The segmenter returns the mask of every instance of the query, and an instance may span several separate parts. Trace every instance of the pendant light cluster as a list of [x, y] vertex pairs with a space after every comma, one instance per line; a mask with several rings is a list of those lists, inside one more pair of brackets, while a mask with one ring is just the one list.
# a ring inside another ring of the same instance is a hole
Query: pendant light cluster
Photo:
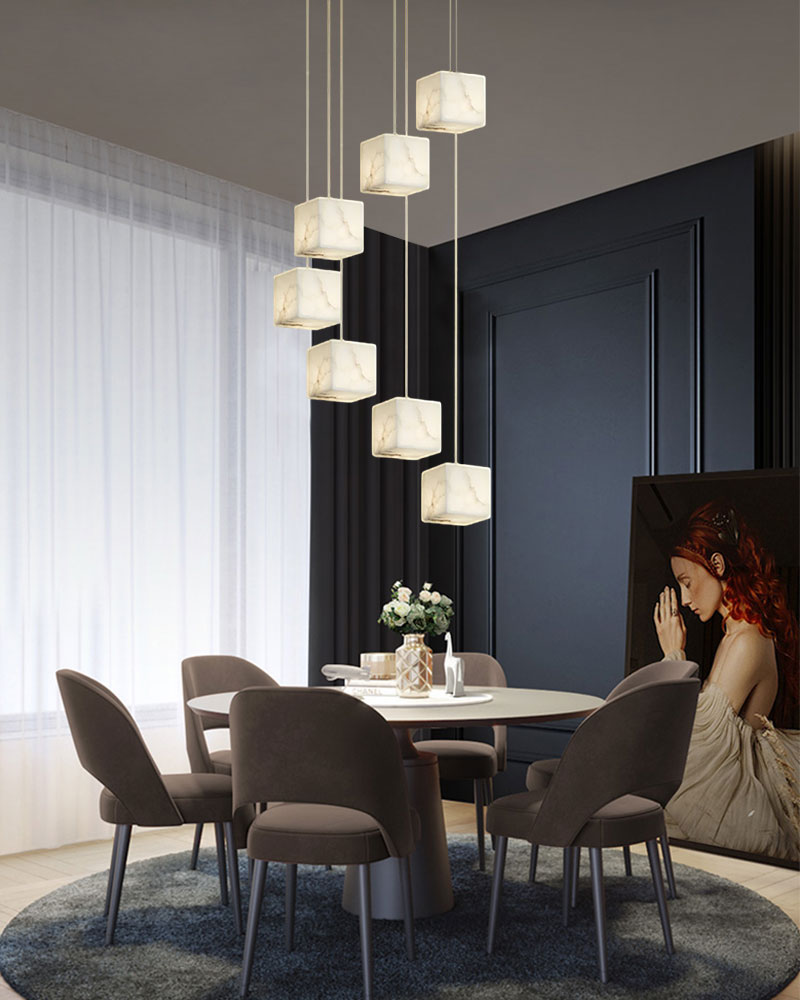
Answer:
[[[306, 267], [295, 268], [275, 276], [274, 305], [276, 326], [316, 329], [339, 323], [341, 336], [309, 348], [307, 368], [308, 397], [350, 403], [376, 394], [376, 345], [343, 340], [342, 277], [345, 258], [363, 252], [363, 202], [343, 199], [343, 132], [342, 128], [343, 0], [339, 0], [340, 28], [339, 78], [340, 182], [339, 198], [331, 198], [330, 113], [331, 87], [330, 52], [330, 22], [331, 0], [327, 0], [327, 195], [310, 199], [309, 178], [309, 4], [306, 0], [306, 201], [295, 208], [295, 254], [306, 257]], [[441, 402], [409, 397], [408, 348], [408, 196], [430, 188], [430, 143], [427, 137], [408, 135], [408, 0], [404, 0], [404, 132], [397, 132], [397, 3], [393, 0], [393, 130], [360, 143], [360, 192], [404, 198], [404, 272], [405, 394], [374, 405], [372, 412], [372, 452], [375, 457], [418, 460], [441, 452]], [[450, 0], [450, 67], [421, 78], [416, 82], [416, 126], [418, 130], [453, 133], [454, 151], [454, 460], [423, 472], [421, 479], [422, 521], [429, 523], [468, 525], [491, 517], [491, 469], [458, 462], [458, 134], [485, 126], [485, 76], [458, 72], [457, 6]], [[340, 261], [339, 271], [310, 268], [313, 257]]]
[[[344, 259], [363, 252], [364, 206], [362, 201], [343, 199], [343, 0], [339, 0], [339, 198], [331, 197], [331, 0], [327, 0], [326, 47], [327, 89], [327, 194], [310, 198], [310, 58], [309, 39], [310, 21], [309, 0], [306, 1], [306, 201], [295, 207], [294, 238], [295, 255], [306, 258], [306, 267], [292, 269], [274, 277], [274, 319], [277, 326], [317, 329], [339, 324], [339, 336], [310, 347], [307, 356], [307, 393], [310, 399], [350, 402], [376, 395], [377, 350], [374, 344], [345, 340], [342, 301]], [[339, 270], [311, 269], [311, 258], [340, 261]]]

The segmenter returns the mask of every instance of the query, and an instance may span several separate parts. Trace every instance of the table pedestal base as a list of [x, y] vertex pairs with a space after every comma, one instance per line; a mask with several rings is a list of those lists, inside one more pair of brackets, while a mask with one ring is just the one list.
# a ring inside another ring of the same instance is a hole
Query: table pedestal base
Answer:
[[[403, 754], [410, 804], [419, 814], [422, 838], [410, 858], [414, 917], [426, 917], [449, 911], [454, 903], [439, 780], [438, 758], [432, 753], [419, 754], [415, 751], [406, 730], [396, 732]], [[394, 857], [371, 865], [371, 895], [372, 917], [380, 919], [404, 919], [399, 865]], [[343, 893], [343, 908], [352, 913], [359, 913], [357, 870], [348, 866]]]

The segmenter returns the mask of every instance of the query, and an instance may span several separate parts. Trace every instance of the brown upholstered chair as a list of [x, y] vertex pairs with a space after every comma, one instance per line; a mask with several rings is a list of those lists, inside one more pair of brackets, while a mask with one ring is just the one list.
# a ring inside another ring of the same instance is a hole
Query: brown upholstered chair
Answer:
[[[507, 727], [493, 726], [494, 746], [484, 742], [448, 739], [436, 739], [419, 741], [414, 744], [420, 752], [434, 753], [438, 757], [440, 778], [446, 780], [472, 779], [473, 785], [479, 855], [479, 866], [482, 871], [485, 867], [484, 819], [483, 807], [493, 800], [493, 776], [506, 768]], [[469, 685], [495, 687], [507, 687], [507, 682], [503, 669], [495, 658], [485, 653], [461, 653], [453, 654], [464, 660], [464, 682]], [[444, 654], [433, 654], [433, 684], [444, 684]]]
[[[237, 929], [241, 933], [242, 927], [238, 873], [233, 825], [232, 786], [230, 777], [210, 774], [162, 774], [149, 752], [134, 720], [120, 700], [99, 681], [71, 670], [59, 670], [56, 676], [78, 756], [83, 767], [104, 785], [100, 798], [101, 819], [116, 825], [106, 898], [106, 945], [113, 943], [132, 826], [171, 826], [185, 823], [212, 822], [218, 830], [224, 830], [228, 845], [231, 892]], [[220, 870], [220, 888], [223, 905], [227, 905], [227, 887], [224, 870]]]
[[413, 917], [409, 859], [418, 835], [418, 817], [411, 811], [399, 747], [389, 725], [372, 707], [337, 689], [281, 688], [244, 690], [234, 697], [230, 712], [235, 807], [262, 801], [273, 803], [251, 823], [247, 840], [248, 855], [254, 862], [241, 981], [241, 997], [248, 992], [268, 861], [282, 862], [291, 867], [292, 879], [287, 881], [286, 944], [291, 950], [294, 934], [294, 905], [297, 863], [358, 865], [361, 945], [365, 997], [370, 1000], [372, 991], [370, 863], [397, 857], [402, 881], [407, 953], [414, 956]]
[[656, 841], [663, 826], [663, 810], [657, 801], [664, 789], [682, 781], [700, 684], [695, 678], [648, 682], [607, 702], [581, 723], [571, 739], [546, 790], [519, 793], [496, 800], [488, 809], [487, 826], [497, 839], [490, 910], [487, 952], [493, 951], [508, 839], [514, 837], [536, 843], [565, 848], [563, 910], [566, 921], [570, 903], [574, 853], [581, 847], [589, 847], [600, 975], [602, 982], [608, 981], [604, 891], [602, 877], [602, 849], [645, 841], [668, 954], [674, 951]]
[[[192, 772], [231, 775], [231, 752], [228, 748], [210, 752], [204, 733], [210, 729], [227, 728], [227, 722], [199, 716], [188, 708], [186, 703], [190, 698], [227, 691], [237, 691], [250, 686], [277, 687], [277, 682], [257, 666], [246, 659], [230, 655], [202, 655], [185, 658], [182, 662], [182, 674], [186, 746]], [[196, 824], [195, 833], [190, 863], [192, 869], [196, 868], [204, 824]], [[221, 838], [217, 833], [217, 851], [220, 864], [224, 867], [224, 848]]]
[[[677, 679], [697, 676], [699, 669], [698, 664], [691, 661], [677, 661], [661, 660], [642, 667], [627, 676], [612, 689], [606, 697], [607, 702], [627, 692], [652, 681]], [[559, 757], [534, 762], [529, 766], [526, 778], [526, 786], [529, 791], [545, 790], [558, 766]], [[659, 837], [666, 871], [669, 898], [677, 898], [675, 878], [667, 833], [665, 824]], [[534, 882], [538, 857], [538, 844], [532, 844], [528, 879]], [[662, 789], [658, 802], [663, 808], [677, 790], [677, 785]], [[627, 875], [632, 875], [630, 846], [624, 846], [625, 871]], [[574, 865], [580, 867], [580, 850], [574, 860]], [[574, 878], [573, 889], [578, 881]]]

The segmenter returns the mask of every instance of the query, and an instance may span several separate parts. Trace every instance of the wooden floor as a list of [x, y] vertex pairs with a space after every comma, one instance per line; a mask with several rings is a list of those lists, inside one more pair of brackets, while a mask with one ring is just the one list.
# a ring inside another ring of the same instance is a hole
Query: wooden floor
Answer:
[[[41, 850], [0, 857], [0, 930], [15, 915], [33, 901], [65, 884], [109, 867], [110, 839], [50, 850]], [[800, 874], [784, 869], [674, 847], [673, 856], [676, 863], [686, 864], [727, 878], [760, 893], [780, 907], [800, 926]], [[128, 857], [133, 861], [190, 849], [194, 828], [185, 826], [180, 828], [134, 832]], [[474, 828], [473, 806], [463, 803], [445, 802], [445, 816], [448, 832], [472, 832]], [[800, 976], [777, 996], [783, 1000], [800, 1000]], [[0, 1000], [19, 996], [0, 978]]]

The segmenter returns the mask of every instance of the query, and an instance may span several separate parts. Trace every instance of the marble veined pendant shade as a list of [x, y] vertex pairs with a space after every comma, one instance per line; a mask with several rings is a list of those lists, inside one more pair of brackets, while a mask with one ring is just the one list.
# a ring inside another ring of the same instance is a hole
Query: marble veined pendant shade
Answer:
[[360, 192], [398, 196], [410, 195], [428, 189], [430, 181], [430, 140], [424, 137], [387, 133], [362, 142], [360, 149]]
[[437, 401], [415, 399], [407, 397], [396, 397], [372, 406], [372, 452], [375, 457], [415, 460], [439, 453], [441, 449], [441, 403]]
[[482, 75], [448, 71], [439, 71], [416, 80], [416, 129], [452, 133], [460, 133], [483, 127], [486, 120], [486, 78]]
[[364, 245], [364, 205], [362, 201], [322, 197], [318, 197], [295, 206], [294, 239], [294, 251], [297, 256], [313, 257], [336, 260], [362, 253]]
[[341, 339], [332, 339], [311, 347], [307, 353], [307, 394], [310, 399], [344, 402], [351, 402], [375, 395], [377, 386], [376, 375], [376, 345], [370, 343], [354, 342]]
[[326, 270], [307, 267], [299, 267], [274, 275], [274, 321], [276, 326], [309, 329], [321, 329], [341, 323], [341, 274], [339, 270]]
[[468, 525], [491, 518], [491, 468], [455, 463], [444, 463], [421, 473], [421, 518], [422, 522], [455, 525]]

